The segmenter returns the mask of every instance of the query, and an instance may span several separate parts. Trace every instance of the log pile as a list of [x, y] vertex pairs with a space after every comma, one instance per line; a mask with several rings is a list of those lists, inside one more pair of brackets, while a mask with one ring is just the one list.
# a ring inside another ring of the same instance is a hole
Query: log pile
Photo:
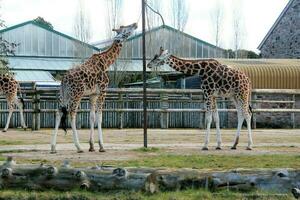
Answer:
[[204, 188], [208, 190], [215, 191], [224, 189], [228, 190], [249, 191], [258, 189], [262, 191], [275, 191], [279, 193], [286, 193], [293, 192], [294, 196], [299, 195], [300, 179], [300, 170], [292, 169], [257, 169], [245, 170], [245, 169], [215, 172], [190, 169], [165, 169], [143, 168], [119, 168], [107, 167], [73, 168], [67, 161], [60, 167], [56, 167], [51, 165], [41, 164], [40, 165], [34, 164], [27, 165], [23, 164], [17, 164], [10, 156], [5, 163], [0, 166], [0, 189], [13, 188], [18, 188], [34, 190], [46, 190], [50, 189], [66, 191], [79, 188], [85, 190], [96, 191], [119, 190], [131, 190], [148, 192], [153, 193], [161, 191], [167, 191], [182, 190], [192, 188]]

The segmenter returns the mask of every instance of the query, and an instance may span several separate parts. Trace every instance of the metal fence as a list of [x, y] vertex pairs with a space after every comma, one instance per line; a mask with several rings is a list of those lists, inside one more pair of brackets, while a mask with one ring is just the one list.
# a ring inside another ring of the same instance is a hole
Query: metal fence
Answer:
[[[204, 128], [205, 120], [205, 111], [202, 91], [197, 89], [147, 89], [148, 109], [148, 128]], [[105, 102], [105, 107], [103, 117], [103, 127], [110, 128], [141, 128], [143, 124], [142, 88], [122, 88], [116, 89], [110, 88]], [[270, 115], [278, 115], [278, 113], [285, 113], [286, 120], [289, 121], [290, 127], [296, 128], [299, 123], [300, 115], [299, 102], [300, 90], [273, 90], [258, 89], [253, 91], [252, 95], [253, 115], [254, 128], [256, 127], [257, 119], [257, 115], [261, 113], [267, 113]], [[55, 113], [58, 106], [58, 88], [38, 88], [34, 87], [30, 89], [23, 89], [23, 94], [25, 94], [25, 119], [28, 126], [35, 130], [42, 128], [53, 128], [55, 123]], [[231, 101], [224, 98], [217, 99], [220, 116], [221, 127], [231, 128], [236, 126], [235, 120], [236, 116], [236, 110]], [[89, 128], [89, 104], [88, 97], [84, 97], [81, 102], [78, 112], [77, 119], [77, 128]], [[3, 97], [0, 101], [0, 121], [1, 127], [5, 126], [8, 112], [6, 101]], [[16, 109], [11, 120], [10, 127], [16, 127], [20, 125], [18, 110]], [[269, 99], [261, 98], [269, 95]], [[283, 97], [280, 99], [273, 98], [278, 96]], [[266, 104], [272, 108], [264, 108]]]

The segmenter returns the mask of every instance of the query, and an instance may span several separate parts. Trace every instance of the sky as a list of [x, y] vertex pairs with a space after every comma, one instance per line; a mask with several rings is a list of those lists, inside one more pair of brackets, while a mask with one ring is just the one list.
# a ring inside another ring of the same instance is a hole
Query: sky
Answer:
[[[239, 13], [243, 38], [241, 44], [241, 48], [256, 51], [258, 46], [286, 5], [289, 0], [185, 0], [189, 11], [188, 20], [184, 32], [210, 43], [214, 44], [214, 38], [212, 14], [217, 4], [221, 5], [223, 15], [222, 19], [221, 40], [220, 44], [222, 48], [233, 48], [233, 27], [232, 23], [234, 10], [238, 10]], [[75, 14], [78, 7], [78, 0], [0, 0], [0, 10], [1, 18], [4, 20], [7, 27], [33, 19], [39, 16], [53, 24], [55, 30], [62, 32], [68, 35], [74, 36], [74, 30], [73, 25], [75, 21]], [[91, 22], [92, 42], [106, 39], [105, 18], [107, 11], [107, 6], [106, 2], [111, 0], [83, 0]], [[141, 0], [124, 0], [122, 21], [125, 25], [130, 24], [139, 20], [139, 30], [141, 27]], [[168, 10], [170, 10], [169, 3], [170, 0], [161, 0], [162, 4], [161, 12], [165, 19], [167, 25], [171, 25], [168, 19], [169, 17]]]

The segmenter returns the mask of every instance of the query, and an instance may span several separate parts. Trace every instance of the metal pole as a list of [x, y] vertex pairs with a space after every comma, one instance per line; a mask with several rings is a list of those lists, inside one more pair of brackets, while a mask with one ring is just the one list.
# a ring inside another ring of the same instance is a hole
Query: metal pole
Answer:
[[147, 103], [146, 84], [146, 56], [145, 37], [145, 0], [142, 0], [142, 46], [143, 64], [143, 121], [144, 139], [144, 147], [147, 148]]

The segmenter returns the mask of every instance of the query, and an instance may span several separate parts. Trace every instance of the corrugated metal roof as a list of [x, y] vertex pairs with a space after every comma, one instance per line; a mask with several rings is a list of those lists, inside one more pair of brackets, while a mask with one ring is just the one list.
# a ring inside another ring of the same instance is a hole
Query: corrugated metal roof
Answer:
[[[10, 57], [8, 58], [9, 64], [9, 68], [13, 70], [34, 70], [57, 71], [65, 71], [77, 65], [80, 65], [81, 61], [79, 59], [59, 58], [50, 58], [44, 57], [46, 58], [36, 57]], [[117, 66], [118, 66], [117, 70], [120, 71], [138, 72], [142, 71], [142, 60], [117, 60]], [[166, 65], [157, 69], [157, 70], [162, 71], [174, 71], [173, 69]], [[109, 71], [114, 71], [115, 68], [113, 64], [109, 69]], [[152, 70], [147, 68], [147, 72]]]
[[82, 44], [97, 51], [100, 51], [100, 49], [95, 46], [91, 45], [92, 44], [85, 43], [75, 38], [60, 32], [50, 28], [37, 22], [33, 20], [30, 20], [10, 27], [0, 30], [0, 33], [2, 33], [21, 27], [30, 24], [32, 24], [38, 27], [54, 33], [63, 37]]
[[81, 64], [79, 59], [59, 58], [51, 58], [43, 57], [45, 58], [37, 57], [8, 57], [9, 64], [9, 68], [13, 70], [37, 70], [56, 71], [67, 70], [69, 69], [73, 66], [77, 64]]
[[35, 82], [39, 81], [48, 82], [54, 82], [55, 80], [51, 74], [49, 72], [45, 71], [34, 71], [16, 70], [11, 71], [15, 74], [15, 79], [20, 82]]
[[253, 60], [249, 59], [242, 60], [226, 59], [218, 59], [218, 61], [224, 64], [232, 67], [237, 68], [245, 72], [250, 78], [252, 83], [252, 87], [256, 89], [266, 88], [269, 89], [300, 89], [300, 59], [257, 59]]

